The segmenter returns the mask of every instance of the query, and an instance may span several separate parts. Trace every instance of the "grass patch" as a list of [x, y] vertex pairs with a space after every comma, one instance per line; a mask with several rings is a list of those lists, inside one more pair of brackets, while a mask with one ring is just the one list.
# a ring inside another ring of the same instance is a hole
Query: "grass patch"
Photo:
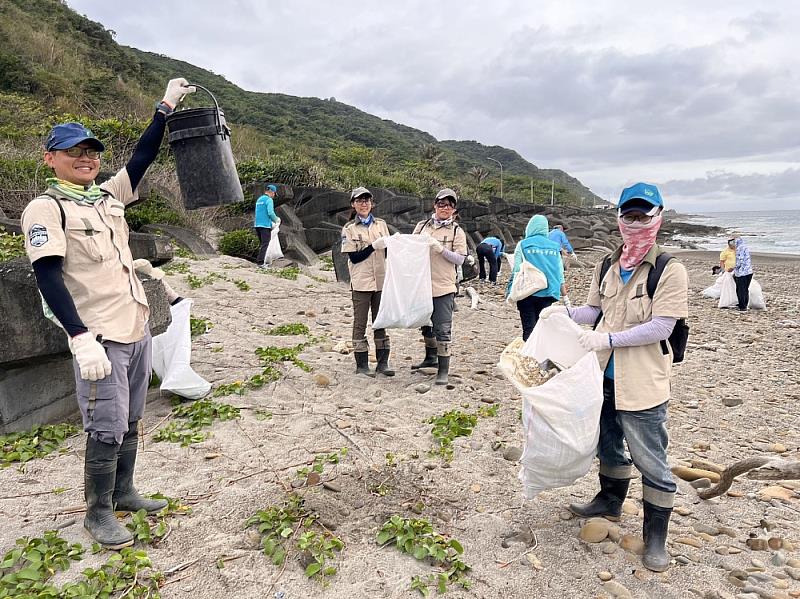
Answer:
[[279, 269], [275, 269], [271, 268], [260, 271], [270, 275], [276, 276], [280, 278], [293, 281], [297, 279], [301, 271], [298, 266], [290, 266]]
[[131, 532], [135, 540], [144, 544], [155, 545], [168, 534], [169, 530], [167, 519], [173, 516], [191, 513], [191, 508], [181, 503], [179, 499], [171, 498], [158, 493], [149, 497], [153, 499], [163, 499], [167, 501], [167, 506], [155, 514], [147, 514], [143, 509], [131, 515], [131, 522], [125, 525]]
[[232, 281], [234, 285], [242, 291], [245, 292], [249, 291], [251, 288], [249, 284], [245, 281], [240, 279], [235, 279]]
[[193, 316], [190, 316], [190, 321], [191, 337], [199, 336], [208, 332], [213, 327], [213, 323], [207, 319], [197, 318]]
[[302, 323], [287, 323], [265, 330], [263, 334], [270, 336], [280, 336], [303, 335], [308, 335], [310, 332], [308, 326]]
[[[337, 568], [329, 562], [345, 547], [343, 541], [326, 530], [310, 530], [317, 524], [317, 516], [306, 509], [302, 498], [293, 493], [282, 505], [272, 506], [255, 514], [245, 522], [245, 527], [255, 527], [262, 536], [261, 544], [264, 553], [276, 566], [284, 564], [291, 552], [297, 553], [300, 561], [304, 566], [305, 575], [327, 585], [327, 578], [336, 574]], [[305, 530], [297, 536], [301, 529]]]
[[227, 280], [226, 276], [213, 272], [205, 276], [201, 277], [191, 274], [186, 275], [186, 281], [191, 289], [196, 289], [212, 283], [217, 280]]
[[232, 420], [240, 417], [240, 409], [231, 405], [218, 403], [208, 399], [202, 399], [190, 403], [178, 405], [172, 409], [173, 416], [181, 420], [171, 422], [157, 431], [153, 437], [154, 441], [166, 441], [177, 443], [184, 447], [194, 443], [203, 442], [211, 434], [203, 430], [211, 426], [214, 420]]
[[465, 589], [471, 588], [472, 584], [467, 575], [471, 568], [461, 560], [463, 546], [455, 539], [450, 539], [435, 531], [430, 521], [423, 519], [407, 519], [395, 514], [384, 523], [377, 535], [376, 542], [382, 546], [393, 544], [400, 552], [412, 555], [416, 560], [426, 560], [445, 571], [425, 576], [413, 576], [410, 589], [419, 591], [424, 597], [429, 597], [432, 588], [440, 594], [445, 593], [450, 585], [456, 584]]
[[24, 463], [36, 458], [41, 458], [61, 449], [62, 443], [69, 437], [77, 433], [79, 429], [74, 425], [63, 423], [62, 424], [37, 426], [28, 431], [12, 433], [0, 436], [0, 466], [7, 467], [14, 463]]
[[4, 227], [0, 226], [0, 262], [8, 261], [25, 255], [24, 238], [22, 235], [18, 235], [6, 231]]
[[161, 267], [163, 271], [167, 274], [190, 274], [190, 266], [188, 262], [171, 261], [170, 263]]
[[326, 271], [334, 271], [334, 262], [332, 256], [325, 255], [320, 257], [320, 262], [322, 263], [321, 270]]

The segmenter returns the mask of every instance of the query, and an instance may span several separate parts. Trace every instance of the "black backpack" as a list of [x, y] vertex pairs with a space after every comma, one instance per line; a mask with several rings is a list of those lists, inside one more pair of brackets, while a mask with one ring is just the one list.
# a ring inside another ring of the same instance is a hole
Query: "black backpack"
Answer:
[[[679, 318], [676, 323], [668, 339], [673, 353], [673, 363], [679, 363], [683, 361], [688, 341], [689, 327], [685, 318]], [[665, 251], [657, 256], [655, 266], [651, 268], [647, 276], [646, 289], [648, 297], [652, 300], [660, 278], [667, 265], [674, 257]], [[600, 285], [611, 266], [611, 255], [606, 255], [603, 260], [598, 281]], [[665, 340], [660, 340], [662, 351], [665, 355], [669, 353]], [[602, 311], [595, 323], [595, 329], [602, 316]]]

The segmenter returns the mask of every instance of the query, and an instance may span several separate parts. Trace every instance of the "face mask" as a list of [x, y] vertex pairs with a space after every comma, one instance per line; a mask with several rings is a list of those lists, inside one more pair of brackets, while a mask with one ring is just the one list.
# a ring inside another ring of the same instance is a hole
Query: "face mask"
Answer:
[[618, 219], [618, 224], [624, 243], [622, 253], [620, 259], [620, 264], [624, 270], [631, 270], [641, 263], [644, 257], [655, 244], [657, 235], [662, 222], [662, 215], [660, 214], [653, 217], [649, 223], [643, 224], [638, 221], [630, 224], [625, 223], [622, 219]]

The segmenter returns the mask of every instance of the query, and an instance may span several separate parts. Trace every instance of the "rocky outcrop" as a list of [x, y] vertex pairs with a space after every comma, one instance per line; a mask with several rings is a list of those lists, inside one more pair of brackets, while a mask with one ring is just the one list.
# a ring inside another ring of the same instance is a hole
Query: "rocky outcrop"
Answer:
[[[64, 418], [77, 410], [71, 357], [64, 332], [44, 317], [34, 275], [26, 257], [0, 264], [0, 313], [4, 314], [0, 322], [0, 434]], [[151, 334], [156, 335], [165, 331], [170, 322], [169, 305], [161, 283], [153, 279], [142, 278], [151, 309], [150, 322]]]

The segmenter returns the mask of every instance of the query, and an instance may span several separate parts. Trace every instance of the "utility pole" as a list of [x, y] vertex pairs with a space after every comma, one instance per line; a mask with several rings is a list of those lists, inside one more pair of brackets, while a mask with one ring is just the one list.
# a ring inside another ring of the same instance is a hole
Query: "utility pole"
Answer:
[[503, 167], [502, 163], [498, 160], [493, 158], [487, 157], [487, 159], [497, 163], [500, 167], [500, 196], [502, 200], [504, 198], [503, 193]]
[[551, 188], [551, 204], [549, 205], [553, 206], [554, 204], [554, 179], [552, 179]]
[[534, 202], [534, 186], [533, 179], [531, 176], [530, 183], [530, 193], [531, 198], [530, 200], [532, 205]]

